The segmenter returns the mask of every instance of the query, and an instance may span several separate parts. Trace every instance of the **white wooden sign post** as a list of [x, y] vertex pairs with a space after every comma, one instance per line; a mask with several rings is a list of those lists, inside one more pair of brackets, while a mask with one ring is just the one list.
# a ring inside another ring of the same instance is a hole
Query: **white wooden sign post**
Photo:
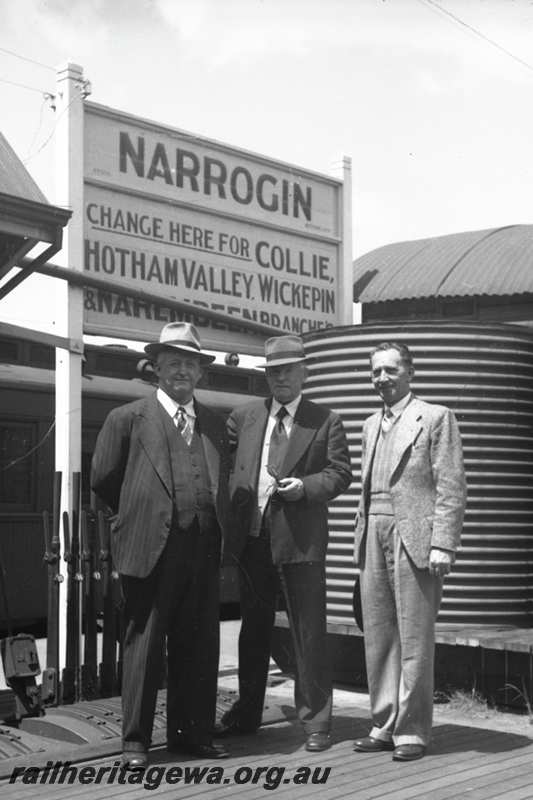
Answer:
[[[64, 235], [63, 248], [58, 258], [69, 270], [81, 270], [83, 265], [83, 164], [84, 84], [82, 67], [72, 63], [68, 63], [57, 70], [56, 109], [57, 117], [56, 140], [56, 205], [72, 209], [73, 213]], [[81, 472], [81, 410], [82, 352], [56, 348], [56, 396], [55, 455], [56, 471], [62, 472], [61, 513], [67, 511], [71, 518], [75, 500], [73, 493], [73, 474]], [[83, 342], [83, 289], [60, 280], [58, 289], [57, 333], [72, 340]], [[59, 664], [60, 670], [65, 666], [66, 622], [66, 580], [61, 583], [60, 606]], [[61, 553], [64, 553], [63, 529], [61, 525]], [[61, 572], [65, 572], [65, 562], [61, 559]]]

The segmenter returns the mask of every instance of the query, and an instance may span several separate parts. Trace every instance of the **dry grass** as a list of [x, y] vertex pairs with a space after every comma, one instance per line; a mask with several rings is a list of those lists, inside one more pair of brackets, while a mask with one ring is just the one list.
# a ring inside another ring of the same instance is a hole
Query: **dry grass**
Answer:
[[507, 683], [504, 688], [509, 689], [515, 691], [515, 699], [521, 698], [526, 708], [530, 725], [533, 725], [533, 710], [531, 701], [526, 687], [526, 683], [524, 678], [522, 678], [522, 689], [518, 688], [516, 685]]
[[462, 724], [472, 725], [505, 732], [511, 732], [533, 737], [533, 716], [529, 711], [529, 699], [518, 687], [508, 684], [505, 688], [518, 693], [524, 701], [528, 710], [524, 711], [512, 710], [507, 707], [499, 707], [491, 703], [474, 689], [469, 691], [461, 690], [455, 690], [448, 695], [448, 702], [444, 704], [439, 703], [435, 706], [436, 718], [442, 721], [447, 720]]
[[448, 702], [445, 707], [446, 711], [459, 713], [466, 716], [488, 718], [498, 714], [497, 709], [489, 707], [488, 701], [483, 697], [474, 688], [469, 692], [458, 690], [454, 690], [450, 697]]

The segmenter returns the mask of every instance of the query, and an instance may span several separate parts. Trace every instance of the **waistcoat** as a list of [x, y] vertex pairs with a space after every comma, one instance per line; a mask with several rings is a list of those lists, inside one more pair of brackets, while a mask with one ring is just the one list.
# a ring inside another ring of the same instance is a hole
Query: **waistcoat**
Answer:
[[392, 426], [386, 434], [380, 431], [377, 438], [373, 456], [370, 487], [370, 494], [381, 494], [390, 495], [390, 488], [389, 481], [394, 447], [400, 423], [398, 422]]
[[198, 419], [196, 422], [190, 446], [188, 446], [174, 424], [170, 416], [161, 408], [167, 438], [172, 471], [172, 475], [174, 502], [174, 517], [180, 528], [188, 528], [197, 517], [201, 529], [211, 527], [216, 518], [216, 514], [207, 464], [201, 437], [198, 431]]

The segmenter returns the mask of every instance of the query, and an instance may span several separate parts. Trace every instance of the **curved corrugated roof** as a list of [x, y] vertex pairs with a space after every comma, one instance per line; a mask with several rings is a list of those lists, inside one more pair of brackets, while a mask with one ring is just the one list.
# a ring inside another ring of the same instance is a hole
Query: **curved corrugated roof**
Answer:
[[353, 262], [354, 301], [375, 302], [416, 298], [485, 295], [504, 295], [533, 293], [533, 225], [514, 225], [490, 230], [466, 232], [419, 240], [390, 244], [367, 253]]

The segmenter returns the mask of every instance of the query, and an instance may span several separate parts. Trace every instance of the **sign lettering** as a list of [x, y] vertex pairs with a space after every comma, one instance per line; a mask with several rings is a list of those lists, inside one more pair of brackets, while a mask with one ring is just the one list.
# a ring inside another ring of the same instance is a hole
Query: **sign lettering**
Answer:
[[[253, 320], [285, 332], [301, 333], [339, 323], [340, 224], [339, 217], [341, 182], [172, 129], [167, 129], [87, 102], [84, 210], [85, 246], [84, 272], [123, 286], [125, 295], [87, 288], [85, 292], [85, 331], [145, 340], [165, 322], [181, 317], [164, 302], [172, 300], [191, 305], [190, 318], [205, 330], [201, 338], [206, 347], [256, 353], [262, 351], [262, 338], [250, 336], [238, 321]], [[128, 297], [128, 287], [160, 297], [160, 304]], [[220, 312], [228, 317], [228, 324], [210, 321], [201, 308]], [[220, 330], [227, 332], [221, 344]]]

